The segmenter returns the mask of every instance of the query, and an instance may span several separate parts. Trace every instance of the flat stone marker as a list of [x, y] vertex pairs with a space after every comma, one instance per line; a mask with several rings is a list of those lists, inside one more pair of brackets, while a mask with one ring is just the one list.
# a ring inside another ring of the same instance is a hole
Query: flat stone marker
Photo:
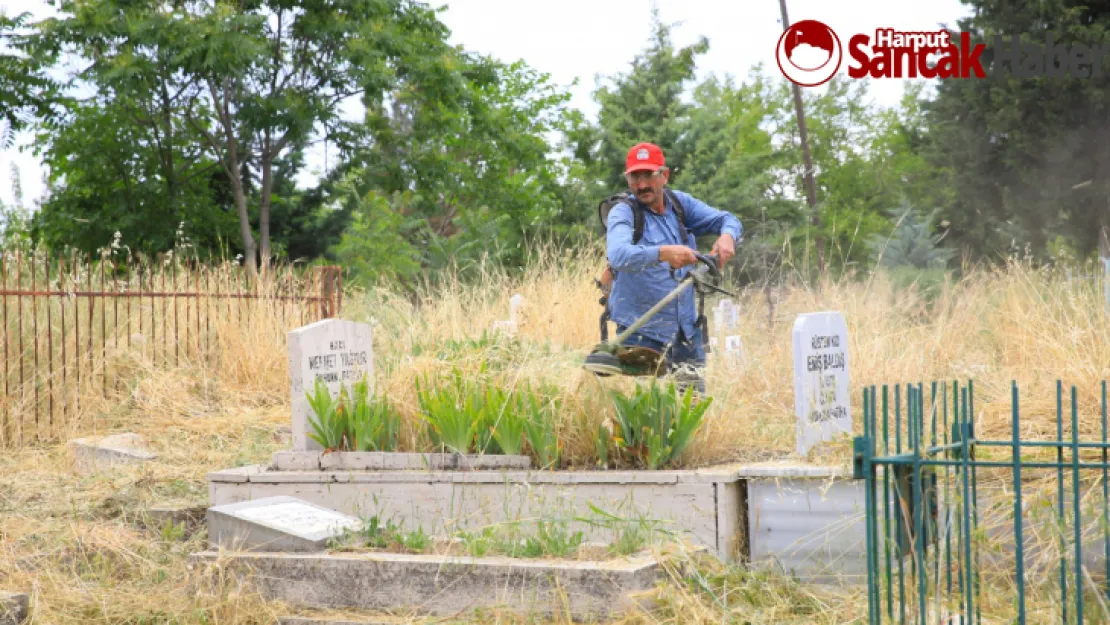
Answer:
[[29, 603], [28, 595], [24, 594], [15, 594], [3, 591], [0, 591], [0, 625], [22, 625], [28, 617]]
[[223, 547], [231, 550], [281, 552], [318, 552], [326, 550], [329, 539], [340, 537], [345, 529], [357, 530], [363, 523], [357, 518], [292, 497], [279, 496], [211, 507], [207, 512], [211, 548]]
[[145, 449], [143, 440], [139, 435], [132, 433], [124, 433], [98, 438], [83, 438], [70, 441], [69, 445], [73, 451], [77, 470], [82, 473], [108, 469], [116, 465], [139, 463], [157, 459], [157, 455]]
[[316, 378], [324, 380], [333, 398], [338, 398], [342, 384], [351, 387], [366, 375], [369, 379], [371, 392], [373, 392], [373, 354], [371, 325], [338, 319], [326, 319], [288, 332], [288, 351], [291, 388], [292, 422], [292, 438], [294, 451], [322, 450], [321, 446], [308, 436], [312, 429], [308, 419], [313, 414], [305, 393], [313, 393]]
[[847, 326], [842, 314], [838, 312], [821, 312], [798, 315], [793, 328], [793, 345], [795, 412], [797, 420], [797, 454], [805, 456], [815, 444], [830, 440], [842, 433], [852, 433], [850, 401], [849, 373], [850, 369]]

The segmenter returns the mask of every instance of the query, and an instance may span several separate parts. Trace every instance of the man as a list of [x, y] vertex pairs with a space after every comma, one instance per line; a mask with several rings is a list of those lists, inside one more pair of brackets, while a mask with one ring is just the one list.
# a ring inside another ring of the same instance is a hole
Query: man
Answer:
[[[616, 324], [618, 335], [669, 293], [695, 264], [696, 236], [719, 234], [710, 253], [717, 255], [720, 269], [735, 255], [735, 245], [743, 233], [740, 221], [728, 212], [713, 208], [684, 192], [671, 190], [683, 207], [685, 229], [680, 225], [675, 209], [664, 190], [669, 180], [669, 173], [662, 150], [652, 143], [641, 143], [632, 147], [627, 154], [625, 177], [634, 196], [614, 206], [608, 215], [607, 252], [610, 268], [616, 275], [609, 295], [610, 317]], [[705, 384], [701, 372], [705, 365], [705, 354], [701, 329], [695, 325], [697, 318], [694, 289], [687, 289], [682, 295], [652, 318], [623, 344], [630, 346], [646, 346], [663, 354], [669, 361], [681, 390], [694, 383], [699, 394], [705, 395]], [[644, 210], [643, 234], [639, 242], [633, 242], [634, 226], [633, 203]], [[607, 268], [602, 288], [608, 291], [611, 275]]]

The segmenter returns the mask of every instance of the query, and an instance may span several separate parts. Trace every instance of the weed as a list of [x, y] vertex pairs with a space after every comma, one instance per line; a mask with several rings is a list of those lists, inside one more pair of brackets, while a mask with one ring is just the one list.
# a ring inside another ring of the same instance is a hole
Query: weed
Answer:
[[326, 383], [317, 377], [313, 393], [305, 393], [314, 415], [309, 415], [309, 421], [312, 431], [308, 436], [327, 450], [339, 450], [345, 448], [347, 441], [346, 435], [348, 431], [346, 413], [340, 401], [333, 397]]
[[453, 384], [446, 387], [427, 388], [427, 379], [422, 385], [416, 380], [416, 391], [419, 398], [423, 419], [428, 423], [433, 442], [456, 453], [467, 454], [472, 447], [482, 420], [480, 398], [476, 396], [471, 387], [463, 381], [461, 372], [457, 369], [453, 370]]
[[369, 380], [365, 377], [353, 386], [353, 394], [349, 396], [344, 386], [341, 396], [342, 405], [347, 406], [349, 431], [347, 439], [353, 442], [351, 446], [354, 451], [391, 451], [396, 450], [401, 421], [400, 417], [386, 398], [371, 398], [369, 391]]
[[697, 404], [693, 405], [693, 389], [687, 388], [680, 401], [674, 383], [669, 384], [664, 392], [654, 380], [645, 391], [643, 386], [638, 386], [630, 398], [615, 391], [611, 392], [616, 406], [615, 420], [618, 428], [618, 436], [614, 437], [614, 442], [620, 452], [639, 465], [654, 470], [659, 468], [678, 458], [693, 438], [706, 411], [712, 402], [712, 398], [706, 398]]

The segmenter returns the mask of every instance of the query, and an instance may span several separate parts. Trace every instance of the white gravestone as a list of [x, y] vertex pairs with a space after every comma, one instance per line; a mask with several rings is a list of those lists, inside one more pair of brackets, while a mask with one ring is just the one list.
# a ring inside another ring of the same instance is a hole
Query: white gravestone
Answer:
[[727, 298], [721, 300], [715, 308], [714, 313], [715, 326], [719, 330], [723, 328], [727, 331], [731, 332], [737, 329], [739, 325], [739, 310], [731, 299]]
[[211, 546], [239, 550], [310, 552], [326, 549], [329, 540], [341, 536], [344, 530], [358, 530], [362, 525], [358, 518], [289, 496], [276, 496], [211, 507], [207, 512]]
[[797, 453], [804, 456], [817, 443], [831, 440], [841, 433], [851, 433], [851, 419], [849, 373], [850, 369], [847, 328], [843, 315], [837, 311], [798, 315], [793, 328], [793, 343], [795, 410], [797, 421]]
[[732, 366], [740, 366], [743, 362], [743, 345], [740, 336], [736, 335], [730, 335], [725, 337], [725, 348], [728, 361]]
[[373, 358], [371, 325], [338, 319], [326, 319], [288, 332], [289, 367], [291, 387], [293, 451], [318, 451], [322, 447], [308, 436], [312, 429], [308, 418], [314, 416], [305, 394], [314, 392], [316, 378], [320, 378], [326, 383], [333, 398], [338, 398], [342, 386], [352, 387], [367, 375], [373, 392]]
[[[726, 298], [721, 300], [715, 308], [713, 317], [716, 334], [720, 334], [724, 330], [725, 352], [726, 362], [733, 366], [739, 366], [742, 362], [743, 349], [740, 336], [735, 333], [739, 326], [739, 310], [731, 299]], [[711, 348], [717, 347], [718, 342], [715, 336], [710, 339]]]

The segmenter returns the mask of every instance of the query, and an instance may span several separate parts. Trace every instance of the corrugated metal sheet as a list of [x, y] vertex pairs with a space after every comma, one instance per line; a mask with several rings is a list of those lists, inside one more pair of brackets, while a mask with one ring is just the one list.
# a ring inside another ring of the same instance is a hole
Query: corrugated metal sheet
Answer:
[[814, 583], [863, 583], [866, 579], [866, 554], [864, 490], [862, 481], [846, 480], [780, 478], [776, 479], [750, 479], [748, 488], [750, 545], [752, 562], [754, 566], [771, 566]]

